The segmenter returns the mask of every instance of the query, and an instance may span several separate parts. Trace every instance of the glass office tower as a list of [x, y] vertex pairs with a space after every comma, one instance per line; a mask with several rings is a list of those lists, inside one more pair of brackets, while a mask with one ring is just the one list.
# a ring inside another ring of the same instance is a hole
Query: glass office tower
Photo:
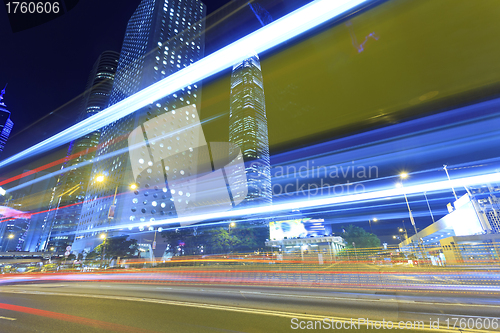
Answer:
[[243, 204], [250, 205], [266, 205], [271, 204], [272, 200], [268, 135], [263, 78], [260, 65], [259, 57], [255, 55], [234, 66], [231, 78], [231, 86], [229, 132], [229, 141], [240, 147], [244, 159], [248, 185], [248, 193]]
[[[167, 0], [163, 1], [143, 0], [128, 22], [110, 102], [110, 106], [124, 99], [179, 70], [184, 68], [202, 58], [204, 53], [204, 20], [206, 9], [204, 4], [197, 0]], [[108, 227], [134, 221], [137, 216], [131, 211], [132, 199], [126, 195], [143, 190], [147, 183], [141, 184], [137, 182], [139, 187], [132, 190], [129, 185], [137, 183], [133, 175], [127, 138], [134, 129], [140, 128], [145, 123], [167, 113], [188, 105], [199, 105], [201, 88], [198, 84], [194, 84], [158, 101], [151, 101], [151, 104], [103, 128], [95, 163], [92, 170], [74, 245], [74, 251], [91, 250], [102, 241], [98, 236]], [[117, 230], [113, 234], [122, 234], [127, 231]], [[151, 211], [153, 207], [145, 206], [144, 210]]]

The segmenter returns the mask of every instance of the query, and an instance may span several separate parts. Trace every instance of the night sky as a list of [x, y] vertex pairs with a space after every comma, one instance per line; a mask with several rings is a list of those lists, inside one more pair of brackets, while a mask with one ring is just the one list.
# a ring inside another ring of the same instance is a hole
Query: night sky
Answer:
[[[46, 138], [74, 123], [81, 109], [78, 101], [66, 105], [84, 91], [91, 68], [101, 53], [106, 50], [120, 51], [127, 23], [141, 0], [118, 1], [114, 0], [82, 0], [70, 11], [58, 18], [30, 29], [13, 33], [9, 24], [5, 7], [0, 5], [0, 43], [1, 47], [0, 68], [0, 90], [8, 83], [4, 101], [10, 111], [14, 126], [9, 142], [1, 157], [3, 159], [23, 149], [28, 145]], [[229, 0], [204, 0], [209, 14], [226, 4]], [[33, 126], [37, 121], [53, 112], [49, 122], [42, 122], [42, 126]]]

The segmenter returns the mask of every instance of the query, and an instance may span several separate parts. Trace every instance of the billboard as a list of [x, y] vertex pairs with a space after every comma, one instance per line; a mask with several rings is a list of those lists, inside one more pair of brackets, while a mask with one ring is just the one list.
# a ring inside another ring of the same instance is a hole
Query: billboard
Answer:
[[270, 240], [279, 240], [297, 238], [302, 238], [322, 236], [331, 234], [331, 228], [329, 225], [325, 225], [323, 219], [300, 218], [298, 219], [279, 221], [270, 222], [269, 226], [270, 228]]

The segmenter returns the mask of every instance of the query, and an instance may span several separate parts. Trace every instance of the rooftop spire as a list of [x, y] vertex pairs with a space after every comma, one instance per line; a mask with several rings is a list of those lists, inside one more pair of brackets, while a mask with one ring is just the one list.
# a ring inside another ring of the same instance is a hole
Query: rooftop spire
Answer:
[[0, 104], [1, 102], [4, 98], [3, 95], [5, 94], [5, 90], [8, 84], [7, 82], [4, 88], [0, 93]]

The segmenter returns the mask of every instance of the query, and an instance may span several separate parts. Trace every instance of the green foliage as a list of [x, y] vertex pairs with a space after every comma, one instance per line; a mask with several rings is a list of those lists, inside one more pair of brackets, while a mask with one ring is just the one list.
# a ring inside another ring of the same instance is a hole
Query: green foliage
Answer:
[[[242, 223], [238, 223], [233, 227], [229, 228], [229, 222], [227, 227], [216, 227], [205, 229], [200, 231], [189, 228], [174, 230], [170, 230], [162, 232], [162, 237], [166, 238], [167, 242], [174, 253], [178, 255], [207, 254], [224, 254], [232, 252], [249, 252], [263, 248], [265, 245], [265, 241], [269, 236], [268, 226], [262, 225], [257, 226], [253, 225], [245, 225]], [[183, 244], [180, 251], [178, 251], [179, 244]]]
[[104, 252], [106, 258], [129, 258], [134, 257], [138, 249], [137, 240], [133, 239], [127, 240], [128, 236], [120, 236], [106, 239], [91, 252], [87, 254], [86, 259], [91, 259], [100, 258]]
[[221, 227], [217, 228], [214, 228], [207, 233], [206, 243], [207, 245], [207, 251], [210, 253], [226, 253], [230, 252], [233, 242], [234, 237], [230, 237], [228, 229]]
[[366, 232], [363, 228], [356, 226], [352, 225], [348, 225], [345, 229], [345, 234], [344, 232], [343, 237], [347, 243], [348, 247], [353, 247], [352, 243], [354, 242], [356, 248], [369, 248], [380, 247], [381, 243], [379, 238], [375, 235], [371, 233]]
[[257, 226], [243, 226], [245, 225], [237, 226], [231, 230], [232, 244], [233, 251], [242, 252], [248, 252], [260, 249], [265, 246], [265, 241], [269, 236], [269, 229], [267, 225]]

